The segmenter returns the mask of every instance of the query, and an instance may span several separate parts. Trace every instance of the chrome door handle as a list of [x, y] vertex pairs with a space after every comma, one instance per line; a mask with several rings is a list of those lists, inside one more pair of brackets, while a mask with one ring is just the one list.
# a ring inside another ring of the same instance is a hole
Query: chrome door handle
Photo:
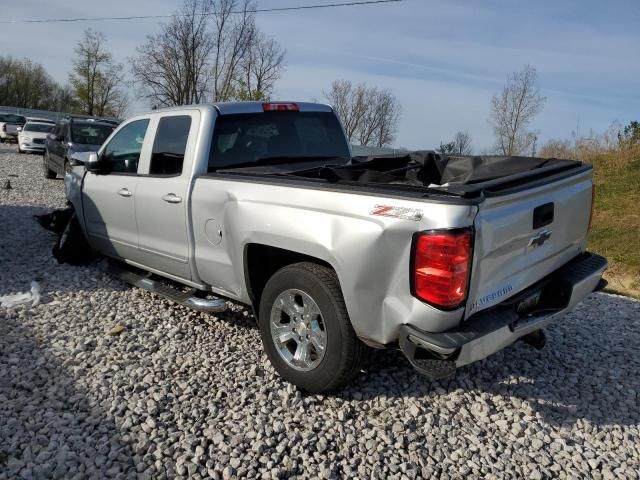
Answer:
[[132, 192], [131, 192], [126, 188], [121, 188], [117, 193], [121, 196], [126, 197], [130, 197], [132, 196]]
[[162, 198], [162, 200], [168, 203], [172, 203], [175, 204], [180, 203], [182, 202], [182, 198], [172, 193], [171, 193], [164, 195]]

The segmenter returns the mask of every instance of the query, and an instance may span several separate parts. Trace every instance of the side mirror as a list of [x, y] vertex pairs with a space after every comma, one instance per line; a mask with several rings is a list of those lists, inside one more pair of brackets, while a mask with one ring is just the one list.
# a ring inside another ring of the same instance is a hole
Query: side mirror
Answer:
[[95, 173], [100, 173], [102, 169], [101, 170], [101, 166], [98, 155], [94, 152], [89, 152], [84, 163], [87, 171]]
[[88, 161], [88, 159], [92, 152], [76, 152], [71, 155], [71, 156], [69, 160], [70, 165], [74, 167], [75, 166], [86, 165]]

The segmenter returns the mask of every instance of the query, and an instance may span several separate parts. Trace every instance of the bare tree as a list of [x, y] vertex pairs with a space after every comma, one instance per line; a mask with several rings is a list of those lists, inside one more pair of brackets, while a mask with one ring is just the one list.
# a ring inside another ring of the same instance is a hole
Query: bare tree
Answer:
[[147, 42], [138, 48], [138, 56], [131, 60], [131, 68], [134, 79], [140, 87], [142, 95], [151, 101], [154, 106], [173, 106], [204, 102], [207, 91], [210, 75], [209, 59], [215, 43], [208, 30], [208, 16], [211, 12], [210, 0], [186, 0], [182, 8], [169, 23], [162, 25], [160, 33], [147, 37]]
[[112, 55], [105, 47], [106, 37], [103, 33], [89, 29], [84, 31], [84, 36], [77, 44], [75, 51], [76, 56], [73, 65], [73, 71], [69, 76], [70, 83], [74, 91], [74, 95], [82, 112], [89, 115], [98, 115], [117, 116], [122, 114], [122, 105], [126, 103], [126, 94], [120, 88], [123, 82], [123, 66], [114, 62]]
[[240, 100], [266, 100], [270, 98], [276, 82], [281, 76], [284, 69], [284, 60], [285, 52], [275, 39], [268, 37], [256, 30], [253, 36], [253, 42], [240, 65], [240, 75], [236, 92], [236, 97]]
[[146, 43], [138, 48], [138, 56], [131, 60], [132, 73], [144, 96], [155, 106], [168, 106], [215, 101], [262, 99], [270, 94], [284, 67], [284, 52], [275, 40], [266, 37], [260, 33], [255, 25], [255, 5], [252, 0], [185, 0], [183, 7], [168, 24], [163, 25], [160, 34], [149, 36]]
[[458, 131], [455, 136], [453, 141], [454, 143], [454, 148], [453, 153], [457, 155], [472, 155], [473, 151], [471, 143], [471, 137], [468, 131]]
[[390, 90], [381, 90], [375, 87], [369, 87], [364, 83], [356, 85], [347, 80], [337, 80], [332, 83], [331, 88], [328, 92], [324, 92], [325, 98], [331, 103], [341, 119], [350, 142], [357, 142], [361, 145], [382, 147], [393, 142], [397, 129], [401, 108], [396, 98]]
[[213, 101], [227, 101], [233, 99], [237, 90], [239, 78], [242, 78], [241, 65], [247, 57], [251, 48], [255, 43], [255, 37], [257, 32], [255, 24], [255, 4], [250, 0], [211, 0], [212, 9], [214, 46], [212, 74], [213, 78]]
[[496, 140], [496, 148], [502, 155], [515, 155], [530, 151], [536, 135], [527, 129], [531, 121], [542, 109], [546, 99], [541, 95], [537, 82], [537, 76], [535, 68], [527, 66], [521, 71], [512, 73], [508, 78], [507, 83], [500, 93], [491, 98], [491, 107], [490, 122], [493, 127]]

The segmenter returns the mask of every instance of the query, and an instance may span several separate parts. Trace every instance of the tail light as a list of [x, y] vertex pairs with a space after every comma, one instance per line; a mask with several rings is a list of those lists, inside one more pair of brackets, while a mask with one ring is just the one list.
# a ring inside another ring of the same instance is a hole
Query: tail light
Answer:
[[295, 103], [280, 103], [271, 102], [267, 103], [263, 103], [263, 112], [282, 111], [299, 111], [299, 106]]
[[590, 213], [588, 225], [588, 232], [590, 231], [592, 224], [593, 217], [595, 208], [595, 202], [596, 188], [595, 184], [592, 184], [592, 195]]
[[467, 298], [469, 278], [471, 266], [473, 235], [471, 228], [463, 230], [442, 230], [420, 233], [414, 238], [411, 269], [412, 281], [412, 293], [415, 297], [443, 310], [450, 310], [461, 306]]

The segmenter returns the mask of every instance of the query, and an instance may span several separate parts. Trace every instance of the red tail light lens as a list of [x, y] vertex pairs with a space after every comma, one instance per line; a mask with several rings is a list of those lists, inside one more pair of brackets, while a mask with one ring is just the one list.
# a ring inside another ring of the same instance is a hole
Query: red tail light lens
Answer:
[[268, 103], [263, 103], [263, 112], [282, 111], [299, 111], [299, 106], [295, 103], [277, 103], [272, 102]]
[[418, 298], [432, 305], [442, 309], [452, 309], [458, 307], [466, 300], [468, 287], [471, 264], [473, 235], [471, 229], [460, 231], [438, 231], [422, 233], [417, 236], [414, 242], [412, 273], [413, 278], [412, 293]]

